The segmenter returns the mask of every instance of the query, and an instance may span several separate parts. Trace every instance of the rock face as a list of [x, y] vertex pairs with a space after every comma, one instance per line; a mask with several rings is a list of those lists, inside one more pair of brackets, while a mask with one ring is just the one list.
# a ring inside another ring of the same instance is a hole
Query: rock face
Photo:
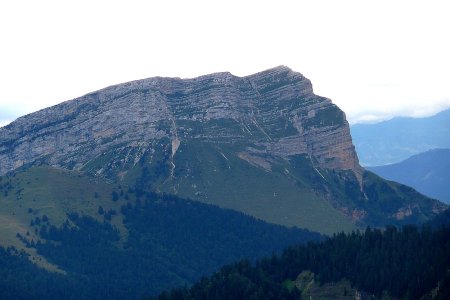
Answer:
[[176, 145], [189, 138], [217, 143], [245, 143], [251, 141], [253, 145], [245, 150], [247, 156], [257, 156], [262, 153], [284, 158], [297, 154], [306, 154], [320, 167], [334, 169], [353, 170], [360, 179], [361, 170], [351, 139], [344, 113], [328, 99], [314, 95], [310, 80], [286, 67], [278, 67], [242, 78], [226, 73], [219, 73], [186, 80], [170, 78], [151, 78], [113, 86], [23, 117], [0, 130], [0, 175], [23, 165], [43, 160], [54, 166], [81, 169], [87, 163], [112, 147], [133, 147], [133, 160], [139, 160], [139, 149], [146, 148], [156, 140], [169, 139]]
[[282, 66], [245, 77], [236, 77], [229, 73], [218, 73], [191, 79], [163, 78], [156, 77], [113, 86], [23, 117], [0, 130], [0, 175], [24, 166], [40, 164], [80, 171], [112, 180], [118, 180], [136, 190], [149, 190], [169, 193], [241, 211], [267, 221], [284, 225], [304, 227], [326, 233], [355, 229], [354, 224], [379, 226], [427, 220], [445, 208], [441, 203], [431, 200], [415, 192], [384, 181], [364, 171], [359, 165], [344, 113], [328, 99], [314, 94], [310, 81], [300, 74]]

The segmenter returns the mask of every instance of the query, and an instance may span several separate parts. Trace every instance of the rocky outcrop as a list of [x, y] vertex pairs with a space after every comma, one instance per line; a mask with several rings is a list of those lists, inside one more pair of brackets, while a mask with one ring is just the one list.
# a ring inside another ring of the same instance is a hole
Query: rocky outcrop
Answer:
[[[218, 73], [191, 79], [163, 78], [152, 78], [116, 85], [20, 118], [0, 130], [0, 175], [26, 164], [42, 161], [54, 166], [76, 169], [81, 169], [90, 161], [112, 148], [135, 149], [132, 160], [137, 161], [142, 153], [139, 149], [149, 148], [157, 140], [167, 140], [175, 151], [183, 141], [194, 139], [215, 143], [225, 143], [242, 144], [245, 150], [239, 155], [246, 158], [255, 156], [256, 148], [260, 156], [272, 156], [286, 158], [296, 154], [307, 154], [318, 167], [333, 169], [353, 170], [359, 179], [361, 171], [349, 132], [349, 127], [343, 112], [328, 99], [314, 95], [310, 81], [300, 74], [282, 66], [246, 77], [236, 77], [229, 73]], [[270, 169], [270, 161], [253, 158], [261, 164]]]

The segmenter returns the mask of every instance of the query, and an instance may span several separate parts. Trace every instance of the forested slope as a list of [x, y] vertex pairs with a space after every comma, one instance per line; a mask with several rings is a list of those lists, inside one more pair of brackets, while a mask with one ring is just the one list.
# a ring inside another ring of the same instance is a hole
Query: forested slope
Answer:
[[[318, 282], [322, 286], [331, 282], [339, 283], [346, 279], [350, 281], [353, 287], [364, 295], [369, 295], [411, 299], [417, 299], [434, 295], [434, 299], [449, 299], [450, 293], [450, 227], [441, 227], [433, 231], [429, 226], [421, 228], [413, 226], [406, 226], [401, 229], [389, 226], [386, 230], [368, 229], [364, 232], [355, 232], [348, 234], [338, 234], [322, 242], [296, 246], [286, 249], [281, 256], [274, 256], [260, 260], [254, 265], [247, 261], [243, 261], [226, 266], [209, 278], [204, 278], [189, 289], [180, 289], [161, 294], [158, 299], [296, 299], [311, 294], [309, 288], [301, 283], [306, 270], [314, 273], [310, 283]], [[336, 294], [335, 298], [341, 297]]]
[[[104, 223], [92, 217], [75, 213], [68, 214], [66, 222], [60, 227], [51, 224], [47, 219], [33, 224], [40, 237], [38, 241], [27, 236], [17, 235], [28, 247], [35, 248], [38, 254], [59, 268], [62, 272], [50, 273], [30, 262], [26, 254], [12, 248], [6, 249], [0, 247], [0, 299], [139, 299], [160, 293], [162, 290], [193, 283], [202, 276], [212, 273], [223, 265], [244, 258], [255, 260], [274, 251], [278, 252], [290, 244], [320, 239], [321, 235], [304, 230], [273, 225], [239, 213], [172, 196], [132, 191], [129, 197], [137, 197], [136, 201], [117, 200], [123, 206], [116, 212], [99, 210], [98, 214], [103, 214]], [[124, 238], [108, 219], [119, 218], [119, 214], [124, 220], [124, 224], [128, 235]]]

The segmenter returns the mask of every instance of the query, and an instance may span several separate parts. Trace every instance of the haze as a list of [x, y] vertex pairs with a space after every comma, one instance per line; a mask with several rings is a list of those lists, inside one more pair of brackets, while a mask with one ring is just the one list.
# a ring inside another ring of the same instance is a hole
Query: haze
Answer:
[[449, 5], [444, 1], [315, 1], [159, 1], [77, 1], [73, 2], [49, 1], [3, 1], [0, 5], [1, 46], [0, 51], [0, 127], [20, 116], [74, 98], [109, 85], [152, 76], [189, 77], [224, 71], [243, 76], [279, 65], [286, 65], [311, 79], [315, 93], [332, 99], [346, 114], [351, 123], [383, 120], [396, 116], [426, 116], [450, 107], [450, 43], [447, 32], [450, 27]]

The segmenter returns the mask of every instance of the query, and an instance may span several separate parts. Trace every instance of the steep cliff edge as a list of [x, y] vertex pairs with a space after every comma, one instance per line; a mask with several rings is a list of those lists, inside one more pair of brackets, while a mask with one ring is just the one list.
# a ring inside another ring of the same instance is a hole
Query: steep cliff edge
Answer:
[[[328, 99], [314, 94], [310, 81], [300, 74], [282, 66], [244, 77], [236, 77], [229, 73], [218, 73], [191, 79], [163, 78], [157, 77], [116, 85], [23, 117], [0, 130], [0, 175], [21, 167], [38, 164], [81, 171], [121, 182], [133, 187], [171, 193], [220, 206], [239, 210], [271, 222], [291, 226], [295, 225], [325, 232], [351, 229], [354, 224], [362, 225], [369, 224], [381, 225], [390, 223], [426, 220], [445, 208], [439, 203], [397, 188], [390, 188], [386, 195], [381, 195], [375, 187], [381, 184], [360, 167], [344, 113]], [[389, 198], [388, 210], [379, 204]], [[364, 192], [367, 187], [371, 195]]]
[[[359, 174], [361, 170], [350, 137], [348, 124], [343, 113], [328, 99], [314, 95], [309, 80], [286, 67], [278, 67], [257, 74], [240, 78], [224, 72], [186, 80], [167, 78], [150, 78], [110, 87], [20, 118], [5, 128], [0, 129], [0, 175], [23, 165], [43, 159], [53, 165], [80, 169], [89, 161], [113, 146], [139, 148], [146, 147], [155, 140], [166, 138], [172, 140], [195, 139], [220, 143], [246, 143], [250, 140], [265, 153], [276, 156], [285, 157], [297, 154], [308, 154], [318, 166], [333, 169], [350, 169]], [[229, 122], [231, 126], [216, 126], [217, 122]]]

